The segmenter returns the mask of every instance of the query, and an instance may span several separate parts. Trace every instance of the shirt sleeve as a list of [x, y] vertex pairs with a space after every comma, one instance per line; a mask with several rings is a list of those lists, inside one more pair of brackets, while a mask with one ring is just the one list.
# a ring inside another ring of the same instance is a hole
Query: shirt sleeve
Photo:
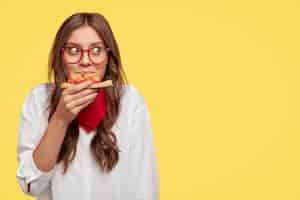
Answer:
[[17, 153], [18, 167], [16, 176], [19, 184], [23, 192], [31, 196], [38, 197], [48, 190], [49, 190], [51, 177], [53, 176], [54, 168], [49, 171], [45, 172], [40, 170], [36, 165], [33, 159], [33, 152], [38, 143], [42, 136], [47, 125], [42, 119], [45, 118], [41, 114], [39, 107], [36, 101], [36, 95], [34, 95], [34, 89], [32, 89], [26, 97], [21, 109], [18, 136]]
[[133, 121], [133, 131], [136, 136], [137, 140], [133, 146], [133, 152], [134, 150], [133, 158], [133, 162], [135, 170], [133, 172], [135, 200], [159, 200], [159, 176], [157, 164], [156, 154], [151, 125], [149, 112], [147, 107], [145, 103], [141, 107], [136, 110]]

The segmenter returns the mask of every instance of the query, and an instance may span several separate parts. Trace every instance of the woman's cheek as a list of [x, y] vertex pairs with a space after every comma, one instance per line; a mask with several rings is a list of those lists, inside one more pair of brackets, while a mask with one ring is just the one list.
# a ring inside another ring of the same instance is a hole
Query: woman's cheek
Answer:
[[96, 66], [96, 69], [101, 78], [105, 75], [106, 67], [107, 69], [107, 65], [108, 64], [104, 63], [103, 64]]
[[98, 70], [98, 73], [100, 77], [100, 80], [102, 80], [105, 74], [105, 69], [100, 69], [102, 70]]
[[66, 70], [67, 70], [69, 74], [73, 72], [77, 71], [78, 67], [73, 65], [68, 65], [66, 66]]
[[105, 71], [108, 61], [106, 58], [103, 62], [98, 65], [94, 66], [96, 67], [96, 69], [100, 71], [100, 70], [104, 70]]

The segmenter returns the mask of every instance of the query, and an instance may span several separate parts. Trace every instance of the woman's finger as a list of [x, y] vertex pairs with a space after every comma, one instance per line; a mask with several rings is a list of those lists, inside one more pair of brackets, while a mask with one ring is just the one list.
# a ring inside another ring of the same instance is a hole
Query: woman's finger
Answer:
[[68, 101], [72, 101], [78, 99], [79, 99], [90, 94], [96, 94], [98, 93], [98, 89], [91, 89], [87, 88], [85, 89], [84, 89], [81, 91], [75, 94], [72, 94], [68, 96]]
[[67, 88], [64, 90], [65, 95], [66, 94], [73, 94], [78, 92], [84, 89], [89, 87], [93, 82], [89, 80], [88, 81], [84, 81], [81, 83], [76, 84], [72, 84]]
[[90, 100], [80, 105], [75, 107], [73, 110], [73, 112], [77, 115], [80, 111], [86, 107], [95, 100], [92, 100], [94, 99]]
[[87, 95], [79, 99], [74, 100], [67, 104], [67, 106], [69, 109], [73, 109], [73, 108], [82, 104], [90, 100], [94, 100], [97, 95], [97, 93], [94, 93]]

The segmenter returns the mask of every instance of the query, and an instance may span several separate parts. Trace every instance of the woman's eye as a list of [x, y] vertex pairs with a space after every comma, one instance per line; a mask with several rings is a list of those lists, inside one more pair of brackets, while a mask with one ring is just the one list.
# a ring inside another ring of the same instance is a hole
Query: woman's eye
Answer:
[[101, 47], [96, 47], [92, 48], [92, 49], [91, 53], [95, 55], [99, 55], [101, 52]]
[[71, 54], [76, 54], [80, 52], [80, 49], [76, 47], [68, 47], [68, 52]]

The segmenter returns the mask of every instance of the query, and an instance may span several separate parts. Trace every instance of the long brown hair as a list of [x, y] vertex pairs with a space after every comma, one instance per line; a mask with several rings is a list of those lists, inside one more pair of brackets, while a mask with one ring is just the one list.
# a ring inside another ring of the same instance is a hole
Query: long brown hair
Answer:
[[[128, 82], [124, 71], [122, 67], [119, 49], [110, 26], [104, 16], [98, 13], [79, 12], [72, 15], [65, 20], [60, 27], [55, 37], [53, 45], [49, 55], [49, 60], [48, 79], [51, 83], [52, 74], [54, 74], [54, 80], [55, 86], [50, 98], [49, 108], [49, 115], [48, 120], [49, 122], [58, 104], [62, 91], [60, 88], [61, 83], [68, 80], [67, 79], [65, 68], [60, 52], [61, 49], [65, 44], [73, 31], [81, 26], [88, 25], [96, 31], [102, 39], [104, 43], [104, 45], [110, 49], [108, 53], [108, 61], [106, 71], [103, 80], [112, 80], [114, 86], [112, 87], [105, 88], [107, 95], [106, 99], [107, 103], [107, 112], [105, 117], [98, 126], [95, 134], [92, 139], [90, 146], [91, 151], [100, 168], [104, 172], [109, 172], [115, 167], [119, 159], [119, 148], [117, 144], [117, 138], [111, 129], [116, 121], [120, 110], [120, 102], [123, 92], [123, 85]], [[76, 146], [79, 135], [79, 126], [78, 122], [75, 118], [69, 125], [58, 157], [57, 163], [63, 161], [65, 174], [69, 164], [74, 158], [76, 153]]]

